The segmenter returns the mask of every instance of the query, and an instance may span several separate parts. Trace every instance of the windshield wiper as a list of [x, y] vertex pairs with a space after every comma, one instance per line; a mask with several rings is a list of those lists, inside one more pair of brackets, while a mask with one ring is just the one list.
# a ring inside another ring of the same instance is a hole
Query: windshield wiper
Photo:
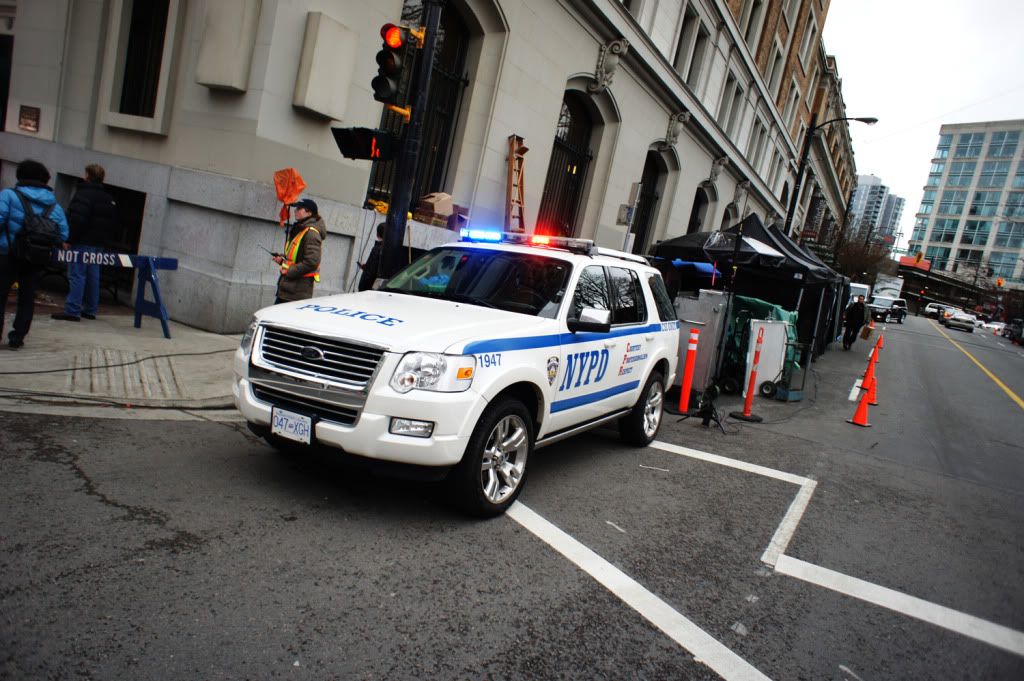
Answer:
[[478, 305], [495, 309], [499, 307], [487, 301], [476, 297], [461, 294], [453, 294], [437, 292], [408, 290], [396, 288], [394, 289], [383, 289], [385, 291], [441, 300], [450, 300], [456, 302], [461, 302]]
[[444, 297], [457, 302], [464, 302], [494, 309], [498, 309], [498, 306], [486, 300], [467, 295], [459, 294], [449, 294]]

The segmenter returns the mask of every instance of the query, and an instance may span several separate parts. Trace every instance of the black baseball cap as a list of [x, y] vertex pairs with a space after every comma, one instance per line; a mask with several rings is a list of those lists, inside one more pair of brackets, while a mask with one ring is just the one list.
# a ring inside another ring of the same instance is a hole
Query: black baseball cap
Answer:
[[304, 198], [289, 205], [294, 208], [304, 208], [312, 214], [318, 214], [318, 207], [315, 201], [307, 198]]

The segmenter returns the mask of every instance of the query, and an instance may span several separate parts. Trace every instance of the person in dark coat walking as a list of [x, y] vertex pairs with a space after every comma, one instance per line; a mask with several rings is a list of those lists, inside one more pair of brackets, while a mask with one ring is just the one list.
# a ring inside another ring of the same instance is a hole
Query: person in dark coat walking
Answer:
[[84, 181], [80, 182], [69, 207], [70, 229], [70, 245], [81, 252], [77, 261], [68, 263], [69, 290], [63, 312], [51, 314], [54, 319], [77, 322], [83, 317], [90, 320], [96, 318], [99, 301], [101, 265], [93, 262], [82, 262], [90, 260], [89, 254], [102, 252], [113, 239], [117, 225], [117, 214], [115, 201], [103, 186], [106, 171], [99, 164], [91, 164], [85, 168]]
[[856, 339], [865, 321], [865, 311], [864, 296], [857, 296], [856, 301], [850, 304], [845, 312], [845, 331], [843, 339], [843, 344], [844, 350], [849, 350]]
[[358, 291], [364, 291], [372, 288], [374, 283], [379, 276], [379, 270], [384, 232], [386, 223], [379, 223], [376, 228], [376, 240], [369, 253], [365, 262], [359, 264], [361, 271], [360, 278], [358, 284]]
[[44, 214], [52, 206], [49, 217], [59, 226], [62, 240], [66, 243], [69, 236], [69, 229], [65, 215], [49, 186], [50, 174], [43, 164], [27, 158], [17, 166], [16, 173], [17, 185], [0, 191], [0, 303], [4, 304], [0, 312], [0, 337], [2, 337], [8, 295], [13, 283], [18, 282], [17, 310], [12, 329], [8, 336], [8, 347], [14, 351], [23, 346], [34, 315], [35, 291], [42, 273], [42, 268], [14, 255], [13, 245], [25, 222], [25, 210], [20, 195], [24, 197], [30, 210], [37, 214]]

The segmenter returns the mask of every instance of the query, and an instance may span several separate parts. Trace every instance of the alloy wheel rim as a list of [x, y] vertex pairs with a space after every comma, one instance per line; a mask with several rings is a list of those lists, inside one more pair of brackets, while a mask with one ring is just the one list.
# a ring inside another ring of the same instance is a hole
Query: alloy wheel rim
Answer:
[[509, 498], [519, 487], [525, 471], [528, 448], [528, 431], [525, 423], [518, 415], [507, 415], [494, 426], [486, 441], [481, 462], [481, 486], [484, 495], [492, 504], [500, 504]]
[[648, 438], [652, 438], [656, 433], [659, 427], [663, 411], [663, 394], [662, 387], [660, 382], [654, 382], [648, 393], [644, 409], [644, 418], [643, 425], [645, 434]]

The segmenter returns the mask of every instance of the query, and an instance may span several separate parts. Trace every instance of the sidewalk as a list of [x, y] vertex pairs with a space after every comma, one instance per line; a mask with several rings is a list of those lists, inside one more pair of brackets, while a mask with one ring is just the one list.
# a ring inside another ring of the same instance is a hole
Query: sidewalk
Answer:
[[3, 343], [0, 347], [0, 399], [20, 398], [39, 403], [135, 406], [144, 407], [208, 409], [231, 407], [232, 353], [238, 344], [239, 336], [217, 335], [170, 321], [171, 339], [164, 339], [159, 319], [143, 316], [141, 328], [135, 330], [132, 308], [102, 303], [96, 319], [73, 322], [54, 320], [49, 315], [62, 310], [64, 295], [41, 290], [37, 295], [35, 316], [24, 346], [15, 352], [6, 347], [6, 334], [11, 328], [15, 306], [14, 294], [8, 301]]

